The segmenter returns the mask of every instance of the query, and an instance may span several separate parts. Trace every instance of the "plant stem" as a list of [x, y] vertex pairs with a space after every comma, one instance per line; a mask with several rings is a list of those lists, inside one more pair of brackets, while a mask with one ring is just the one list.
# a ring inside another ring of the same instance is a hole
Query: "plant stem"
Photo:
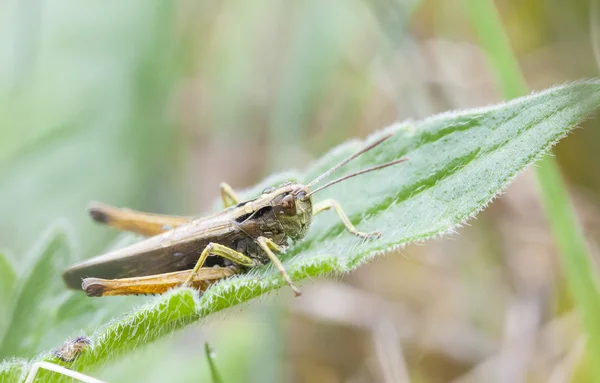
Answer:
[[[559, 249], [563, 268], [567, 284], [581, 317], [583, 327], [588, 336], [587, 345], [587, 356], [590, 361], [598, 360], [600, 356], [600, 297], [593, 265], [586, 246], [581, 227], [577, 220], [556, 160], [550, 156], [546, 156], [540, 163], [536, 173], [543, 203], [549, 223]], [[525, 95], [528, 89], [513, 52], [496, 8], [491, 0], [464, 0], [470, 20], [478, 35], [480, 42], [488, 57], [498, 86], [504, 97], [509, 99]], [[600, 382], [600, 363], [590, 362], [593, 381]]]

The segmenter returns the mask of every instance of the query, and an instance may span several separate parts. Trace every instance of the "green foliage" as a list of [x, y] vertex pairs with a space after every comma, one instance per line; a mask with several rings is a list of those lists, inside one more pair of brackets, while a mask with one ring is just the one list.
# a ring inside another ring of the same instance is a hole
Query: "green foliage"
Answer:
[[[590, 81], [565, 85], [494, 107], [443, 114], [417, 123], [396, 124], [375, 136], [394, 131], [395, 136], [350, 164], [344, 169], [346, 173], [408, 155], [409, 162], [349, 180], [316, 195], [314, 199], [337, 198], [357, 228], [364, 231], [379, 230], [384, 234], [381, 239], [368, 241], [360, 240], [349, 234], [333, 213], [324, 213], [316, 218], [307, 238], [291, 247], [282, 258], [292, 278], [297, 281], [324, 274], [349, 272], [377, 255], [406, 244], [450, 232], [485, 206], [525, 167], [539, 158], [559, 139], [600, 105], [600, 81]], [[108, 360], [149, 342], [210, 314], [238, 304], [284, 286], [279, 274], [269, 265], [257, 270], [222, 281], [198, 298], [190, 289], [179, 289], [154, 299], [137, 309], [102, 326], [90, 336], [94, 346], [68, 367], [81, 371], [91, 371]], [[257, 186], [242, 193], [244, 197], [255, 196], [266, 186], [276, 185], [291, 178], [307, 182], [336, 162], [364, 146], [364, 142], [352, 141], [335, 148], [305, 172], [274, 175]], [[81, 320], [91, 310], [113, 310], [118, 299], [88, 299], [80, 295], [72, 295], [62, 306], [66, 311], [70, 302], [76, 305], [94, 301], [84, 310], [73, 310], [63, 316], [63, 324], [75, 328], [91, 328]], [[39, 259], [43, 262], [52, 252], [64, 247], [64, 235], [59, 233], [50, 237]], [[23, 366], [19, 361], [0, 366], [0, 378], [16, 377]], [[45, 280], [47, 290], [56, 291], [62, 282], [56, 276]], [[61, 378], [44, 374], [44, 381], [59, 382]], [[34, 326], [33, 334], [44, 329], [28, 319], [27, 324]], [[10, 344], [19, 347], [34, 347], [18, 344], [17, 339], [9, 337]], [[58, 363], [55, 357], [42, 355], [43, 359]], [[46, 267], [66, 261], [64, 257]], [[294, 295], [284, 287], [282, 294]], [[54, 331], [49, 322], [46, 331]], [[20, 322], [12, 318], [11, 323]]]
[[[560, 252], [566, 280], [582, 319], [582, 323], [589, 338], [587, 342], [587, 358], [594, 360], [600, 358], [600, 330], [598, 326], [600, 322], [600, 298], [595, 269], [589, 254], [580, 224], [577, 220], [556, 161], [553, 157], [547, 157], [540, 161], [537, 173], [541, 196], [552, 231]], [[485, 50], [497, 80], [498, 87], [506, 98], [518, 97], [526, 93], [527, 86], [511, 48], [498, 13], [491, 0], [467, 0], [466, 5], [470, 15], [470, 19], [478, 33], [482, 46]], [[600, 364], [590, 363], [594, 381], [600, 382]]]
[[0, 357], [5, 358], [15, 355], [22, 355], [24, 350], [37, 348], [40, 340], [48, 329], [47, 324], [51, 316], [55, 314], [65, 294], [65, 289], [54, 281], [61, 272], [63, 266], [73, 260], [71, 257], [72, 251], [67, 244], [62, 230], [56, 231], [52, 230], [48, 238], [40, 241], [39, 250], [35, 250], [37, 257], [31, 259], [31, 266], [27, 266], [25, 275], [19, 279], [19, 283], [15, 288], [16, 298], [12, 298], [12, 306], [7, 310], [3, 310], [11, 320], [0, 335]]
[[[0, 71], [0, 199], [4, 201], [0, 223], [0, 246], [22, 256], [31, 245], [31, 236], [37, 237], [60, 216], [73, 224], [79, 251], [89, 254], [101, 250], [108, 238], [108, 232], [101, 236], [84, 213], [90, 198], [141, 207], [156, 199], [156, 195], [162, 190], [156, 180], [172, 166], [177, 152], [173, 147], [174, 131], [165, 120], [164, 110], [173, 78], [177, 75], [175, 48], [165, 50], [167, 46], [172, 47], [172, 4], [158, 1], [130, 1], [127, 6], [101, 4], [93, 5], [74, 2], [46, 8], [40, 4], [19, 5], [15, 10], [7, 3], [0, 7], [3, 31], [0, 35], [0, 55], [3, 59]], [[27, 39], [22, 32], [40, 25], [43, 42]], [[40, 20], [22, 14], [28, 7]], [[22, 54], [15, 57], [15, 45]], [[19, 265], [26, 261], [20, 258]]]
[[[12, 252], [0, 255], [0, 359], [11, 357], [34, 358], [39, 351], [59, 345], [69, 336], [77, 336], [79, 331], [91, 331], [145, 299], [115, 300], [109, 305], [89, 300], [79, 294], [65, 290], [59, 276], [66, 265], [78, 258], [97, 254], [114, 234], [97, 228], [85, 213], [85, 208], [92, 198], [142, 208], [146, 205], [167, 206], [156, 201], [165, 188], [180, 153], [175, 141], [175, 131], [166, 120], [165, 106], [174, 80], [179, 74], [177, 45], [173, 43], [174, 6], [170, 3], [141, 0], [122, 3], [92, 5], [71, 1], [50, 4], [10, 2], [0, 4], [0, 57], [0, 198], [4, 201], [0, 223], [0, 246]], [[12, 362], [9, 367], [13, 377], [20, 375], [22, 369]], [[171, 194], [177, 196], [177, 182], [168, 186]], [[55, 225], [56, 218], [61, 216], [69, 225]], [[19, 381], [1, 376], [0, 381]], [[39, 234], [51, 226], [41, 240]], [[76, 238], [76, 246], [66, 238]]]

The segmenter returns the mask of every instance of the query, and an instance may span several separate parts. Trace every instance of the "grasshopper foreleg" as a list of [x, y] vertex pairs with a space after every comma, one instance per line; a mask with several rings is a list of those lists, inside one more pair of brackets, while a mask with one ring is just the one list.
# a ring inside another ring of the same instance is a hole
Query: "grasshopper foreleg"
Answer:
[[172, 229], [180, 225], [191, 222], [189, 218], [185, 217], [161, 215], [141, 212], [123, 208], [114, 207], [106, 204], [95, 202], [89, 208], [89, 213], [96, 222], [102, 223], [120, 230], [134, 232], [146, 236], [153, 236]]
[[275, 266], [278, 270], [283, 278], [292, 289], [297, 297], [301, 295], [300, 290], [295, 286], [285, 268], [277, 256], [273, 252], [272, 250], [279, 252], [283, 252], [283, 248], [278, 245], [268, 238], [260, 236], [262, 237], [258, 237], [256, 241], [261, 248], [265, 251], [270, 260]]
[[240, 203], [240, 199], [230, 185], [226, 183], [221, 183], [220, 185], [221, 195], [225, 208], [236, 205]]
[[258, 264], [251, 258], [242, 253], [241, 253], [226, 246], [216, 243], [209, 243], [202, 252], [194, 268], [190, 273], [189, 276], [183, 286], [189, 286], [197, 272], [201, 269], [209, 255], [213, 254], [227, 259], [237, 264], [248, 267], [252, 267]]
[[316, 204], [313, 208], [313, 215], [315, 215], [332, 208], [336, 211], [341, 220], [345, 226], [350, 232], [356, 236], [363, 238], [376, 238], [381, 236], [381, 232], [374, 232], [368, 233], [360, 232], [356, 229], [342, 209], [338, 202], [332, 199], [328, 199]]

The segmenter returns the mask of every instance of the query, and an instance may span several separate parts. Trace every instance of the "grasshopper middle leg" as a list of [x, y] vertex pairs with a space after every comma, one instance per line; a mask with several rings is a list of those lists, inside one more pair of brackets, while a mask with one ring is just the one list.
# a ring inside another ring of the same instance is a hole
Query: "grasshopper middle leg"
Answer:
[[141, 212], [123, 208], [114, 207], [106, 204], [95, 202], [89, 208], [89, 213], [96, 222], [102, 223], [120, 230], [134, 232], [146, 236], [153, 236], [169, 230], [180, 225], [190, 222], [190, 218], [177, 216], [173, 216], [154, 214]]
[[[254, 267], [259, 265], [259, 263], [246, 255], [230, 248], [216, 243], [210, 243], [202, 252], [199, 259], [184, 285], [189, 285], [194, 277], [204, 264], [208, 256], [212, 254], [228, 259], [236, 264], [248, 267]], [[297, 296], [301, 295], [300, 291], [296, 288], [280, 260], [278, 258], [272, 251], [282, 252], [284, 250], [271, 240], [261, 236], [256, 239], [257, 244], [263, 249], [271, 261], [279, 271], [284, 279], [292, 289]]]
[[350, 232], [356, 236], [363, 238], [376, 238], [381, 236], [381, 232], [375, 232], [367, 233], [361, 232], [356, 229], [342, 209], [338, 202], [332, 199], [328, 199], [316, 204], [313, 208], [313, 215], [315, 215], [332, 208], [335, 210], [345, 226]]
[[244, 254], [220, 244], [210, 242], [202, 252], [193, 270], [189, 271], [189, 276], [184, 284], [186, 286], [190, 284], [199, 270], [201, 269], [209, 255], [213, 254], [227, 259], [239, 265], [249, 267], [257, 266], [257, 262]]

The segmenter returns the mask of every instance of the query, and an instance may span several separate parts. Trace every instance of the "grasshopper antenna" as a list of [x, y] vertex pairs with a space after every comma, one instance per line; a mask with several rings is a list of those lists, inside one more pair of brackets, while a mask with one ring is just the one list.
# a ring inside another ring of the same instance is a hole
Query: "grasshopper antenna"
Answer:
[[[357, 157], [366, 152], [379, 145], [394, 135], [394, 133], [390, 133], [366, 147], [349, 157], [345, 159], [322, 174], [305, 186], [310, 187], [323, 179], [327, 177], [333, 172], [346, 164]], [[363, 173], [359, 173], [355, 175], [362, 174]], [[375, 170], [374, 168], [370, 170]]]
[[339, 178], [329, 182], [326, 184], [312, 191], [306, 195], [303, 199], [309, 198], [309, 197], [317, 192], [329, 187], [335, 184], [350, 178], [366, 173], [387, 167], [409, 160], [409, 158], [405, 157], [393, 161], [375, 166], [370, 168], [364, 169], [348, 175]]

